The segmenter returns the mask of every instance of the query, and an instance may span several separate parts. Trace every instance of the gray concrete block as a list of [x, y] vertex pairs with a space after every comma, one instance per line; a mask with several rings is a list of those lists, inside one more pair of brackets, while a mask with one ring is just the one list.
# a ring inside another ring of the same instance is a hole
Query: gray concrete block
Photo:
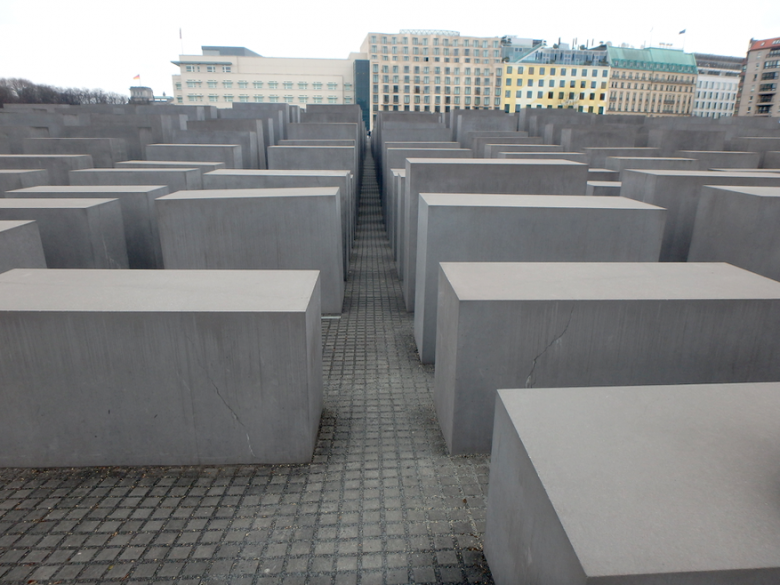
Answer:
[[[187, 122], [187, 133], [194, 132], [201, 137], [210, 133], [233, 132], [241, 133], [237, 137], [242, 148], [245, 168], [258, 168], [263, 169], [267, 168], [265, 154], [267, 146], [273, 145], [273, 135], [268, 139], [264, 127], [263, 120], [253, 119], [222, 119], [217, 119], [194, 122]], [[202, 142], [213, 142], [212, 138]], [[255, 155], [254, 163], [250, 158]], [[244, 133], [250, 133], [247, 137]], [[266, 127], [269, 121], [266, 120]]]
[[600, 181], [614, 182], [619, 180], [619, 172], [604, 168], [589, 168], [587, 175], [587, 182]]
[[587, 166], [569, 161], [544, 159], [533, 160], [467, 159], [406, 159], [406, 184], [403, 195], [401, 219], [404, 223], [404, 239], [402, 243], [403, 263], [403, 289], [407, 310], [414, 311], [417, 249], [417, 223], [420, 193], [467, 193], [565, 195], [585, 195]]
[[540, 144], [543, 142], [537, 137], [529, 137], [526, 131], [510, 131], [506, 132], [490, 131], [472, 131], [463, 136], [460, 142], [463, 148], [468, 148], [472, 150], [476, 158], [484, 158], [484, 146], [489, 143], [526, 144]]
[[496, 389], [749, 382], [780, 380], [780, 362], [776, 359], [780, 337], [780, 283], [726, 264], [714, 263], [578, 263], [443, 263], [439, 284], [438, 326], [434, 399], [438, 418], [451, 454], [490, 452]]
[[709, 170], [715, 167], [757, 169], [760, 158], [758, 153], [750, 152], [718, 151], [679, 150], [675, 152], [674, 157], [693, 158], [699, 160], [699, 170]]
[[768, 151], [764, 153], [764, 168], [769, 169], [780, 169], [780, 151]]
[[678, 150], [721, 151], [725, 149], [726, 132], [719, 129], [696, 130], [690, 129], [658, 128], [649, 130], [647, 142], [648, 147], [658, 148], [661, 157], [670, 157]]
[[37, 222], [47, 267], [54, 268], [129, 268], [120, 203], [115, 199], [18, 199], [6, 198], [0, 200], [0, 220], [33, 220]]
[[4, 197], [6, 192], [17, 189], [49, 184], [48, 173], [45, 169], [33, 170], [6, 170], [0, 169], [0, 197]]
[[587, 160], [584, 154], [576, 152], [564, 152], [500, 152], [496, 158], [501, 159], [548, 159], [567, 160], [575, 162], [586, 163]]
[[424, 194], [420, 195], [415, 291], [414, 334], [421, 362], [430, 364], [435, 361], [439, 263], [446, 262], [658, 262], [666, 211], [657, 207], [619, 197], [604, 197], [466, 194]]
[[606, 168], [618, 172], [618, 180], [622, 181], [626, 170], [631, 169], [682, 170], [699, 170], [699, 161], [693, 158], [655, 157], [607, 157], [606, 162]]
[[177, 161], [150, 161], [140, 160], [138, 161], [125, 161], [117, 163], [115, 168], [128, 169], [137, 169], [144, 168], [148, 169], [167, 168], [181, 169], [184, 168], [197, 168], [201, 173], [205, 173], [226, 168], [225, 164], [220, 162], [190, 161], [185, 162]]
[[551, 143], [561, 145], [565, 151], [581, 151], [588, 147], [631, 147], [636, 145], [637, 138], [639, 131], [638, 127], [623, 125], [605, 126], [590, 126], [562, 128], [560, 142], [556, 141]]
[[243, 168], [242, 150], [240, 145], [230, 144], [150, 144], [145, 147], [146, 160], [166, 161], [170, 160], [186, 162], [193, 161], [220, 162], [224, 164], [225, 168]]
[[745, 151], [758, 153], [760, 158], [759, 163], [759, 167], [763, 168], [766, 155], [767, 152], [780, 150], [780, 137], [774, 136], [743, 136], [732, 138], [729, 142], [727, 150], [746, 152]]
[[155, 199], [169, 193], [168, 187], [161, 186], [45, 186], [16, 190], [6, 194], [6, 198], [43, 199], [85, 199], [89, 198], [106, 199], [117, 199], [121, 210], [129, 267], [133, 269], [163, 269], [161, 244], [154, 203]]
[[182, 190], [193, 190], [202, 188], [202, 175], [200, 170], [196, 168], [165, 168], [128, 168], [106, 169], [94, 169], [74, 171], [70, 172], [70, 185], [88, 185], [95, 186], [104, 185], [111, 186], [134, 185], [166, 185], [171, 193]]
[[780, 406], [780, 383], [499, 390], [495, 413], [495, 431], [490, 470], [484, 550], [496, 585], [524, 583], [613, 584], [724, 585], [751, 583], [767, 585], [780, 580], [780, 524], [776, 510], [776, 471], [773, 448], [780, 440], [776, 419]]
[[593, 196], [620, 196], [620, 191], [622, 183], [618, 181], [588, 181], [586, 191], [586, 195]]
[[128, 160], [126, 141], [114, 138], [27, 138], [22, 141], [23, 154], [87, 154], [91, 156], [94, 167], [99, 168], [113, 168], [117, 162]]
[[272, 189], [330, 187], [338, 187], [341, 198], [342, 228], [342, 235], [344, 247], [344, 267], [348, 269], [350, 253], [355, 234], [357, 212], [356, 189], [353, 176], [349, 171], [309, 170], [222, 170], [205, 174], [203, 180], [203, 189]]
[[[492, 142], [484, 145], [484, 154], [483, 158], [499, 158], [500, 152], [562, 152], [563, 148], [559, 145], [531, 144], [504, 144]], [[541, 138], [537, 138], [538, 141], [541, 142]]]
[[47, 267], [38, 227], [35, 221], [0, 221], [0, 273], [16, 268], [43, 268]]
[[780, 223], [780, 187], [716, 187], [706, 186], [701, 189], [688, 259], [692, 262], [726, 262], [775, 280], [780, 280], [780, 233], [777, 228]]
[[[0, 399], [7, 407], [0, 409], [0, 465], [6, 467], [268, 464], [306, 463], [311, 460], [322, 407], [322, 365], [318, 274], [311, 271], [117, 271], [111, 270], [14, 270], [0, 276], [0, 346], [14, 349], [0, 353]], [[24, 332], [25, 343], [20, 343], [19, 332]]]
[[705, 185], [776, 186], [780, 186], [780, 174], [774, 173], [745, 172], [633, 170], [626, 172], [621, 188], [621, 196], [638, 200], [665, 208], [668, 212], [660, 258], [662, 262], [683, 262], [687, 260], [701, 188]]
[[67, 185], [69, 172], [80, 169], [91, 169], [93, 165], [91, 156], [87, 155], [0, 155], [0, 169], [14, 170], [35, 169], [43, 169], [47, 171], [50, 183], [54, 185]]
[[344, 293], [344, 273], [339, 189], [334, 187], [315, 188], [203, 190], [174, 193], [157, 199], [156, 203], [165, 269], [254, 270], [321, 270], [322, 310], [326, 313], [341, 313]]
[[241, 149], [241, 155], [242, 165], [236, 168], [246, 168], [251, 169], [266, 168], [266, 162], [263, 150], [258, 150], [259, 138], [255, 132], [204, 130], [188, 130], [180, 132], [174, 132], [170, 142], [181, 144], [203, 145], [208, 144], [220, 144], [239, 145]]
[[584, 147], [582, 150], [588, 158], [588, 166], [594, 168], [603, 168], [606, 163], [606, 158], [614, 156], [637, 157], [644, 156], [655, 157], [659, 156], [660, 152], [659, 148], [639, 147]]
[[274, 146], [267, 149], [267, 161], [269, 170], [349, 170], [352, 174], [357, 175], [355, 152], [355, 147], [339, 147], [335, 146], [321, 147], [299, 146]]

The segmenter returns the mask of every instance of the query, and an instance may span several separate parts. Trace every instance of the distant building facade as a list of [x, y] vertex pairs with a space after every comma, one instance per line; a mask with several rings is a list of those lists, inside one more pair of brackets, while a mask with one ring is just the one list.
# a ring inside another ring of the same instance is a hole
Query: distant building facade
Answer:
[[694, 53], [697, 65], [698, 73], [696, 92], [692, 116], [701, 117], [717, 118], [733, 116], [735, 112], [735, 108], [739, 87], [739, 80], [742, 69], [743, 58], [717, 55]]
[[777, 87], [780, 80], [780, 37], [762, 40], [751, 40], [745, 61], [738, 103], [738, 116], [780, 117], [780, 99], [778, 95]]
[[134, 86], [130, 88], [130, 98], [129, 103], [135, 105], [148, 105], [160, 103], [161, 104], [168, 104], [174, 101], [174, 98], [170, 96], [166, 96], [164, 92], [162, 96], [154, 96], [153, 91], [151, 88], [143, 86]]
[[451, 109], [501, 109], [501, 89], [499, 72], [501, 68], [501, 37], [466, 37], [455, 31], [431, 30], [402, 30], [397, 33], [369, 33], [361, 45], [361, 53], [366, 55], [370, 65], [372, 121], [378, 111], [414, 111], [447, 112]]
[[263, 57], [243, 47], [203, 46], [201, 55], [181, 55], [178, 61], [171, 62], [180, 69], [178, 75], [173, 75], [174, 96], [176, 104], [211, 105], [222, 108], [231, 108], [233, 102], [276, 103], [291, 103], [305, 108], [307, 104], [356, 104], [355, 65], [363, 56], [353, 53], [346, 59], [279, 58]]
[[607, 46], [609, 63], [611, 67], [608, 114], [618, 115], [642, 114], [650, 116], [690, 116], [693, 110], [698, 71], [694, 55], [678, 50], [663, 48], [648, 48], [644, 49], [622, 48]]
[[565, 44], [550, 47], [538, 45], [528, 47], [524, 50], [514, 47], [503, 67], [503, 85], [502, 106], [505, 112], [515, 112], [525, 108], [545, 108], [574, 109], [581, 112], [604, 114], [607, 106], [607, 89], [610, 68], [608, 62], [606, 48], [584, 49], [571, 49]]

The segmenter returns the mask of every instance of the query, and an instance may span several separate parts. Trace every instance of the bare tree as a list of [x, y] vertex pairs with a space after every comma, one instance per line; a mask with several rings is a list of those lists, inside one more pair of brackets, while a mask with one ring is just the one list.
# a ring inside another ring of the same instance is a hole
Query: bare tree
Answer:
[[107, 92], [101, 89], [71, 88], [59, 88], [47, 85], [40, 85], [21, 78], [0, 78], [0, 105], [7, 103], [46, 104], [68, 104], [72, 105], [93, 104], [126, 104], [128, 100], [127, 96], [112, 92]]

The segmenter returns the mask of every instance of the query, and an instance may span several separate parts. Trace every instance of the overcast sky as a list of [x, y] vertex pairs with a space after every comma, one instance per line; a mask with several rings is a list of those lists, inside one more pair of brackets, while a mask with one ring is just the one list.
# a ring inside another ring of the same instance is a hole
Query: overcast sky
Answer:
[[141, 75], [141, 85], [151, 86], [156, 94], [172, 93], [171, 77], [178, 69], [170, 63], [182, 53], [200, 55], [202, 45], [244, 46], [264, 56], [342, 58], [358, 50], [368, 32], [397, 33], [401, 28], [458, 30], [462, 35], [493, 36], [511, 35], [544, 39], [550, 44], [557, 42], [611, 41], [615, 46], [625, 42], [636, 47], [666, 42], [684, 50], [744, 57], [750, 38], [764, 39], [780, 36], [780, 0], [758, 0], [745, 5], [744, 16], [739, 14], [741, 5], [721, 0], [655, 0], [648, 2], [623, 0], [536, 2], [478, 2], [442, 4], [417, 0], [396, 0], [379, 4], [364, 0], [227, 1], [131, 0], [127, 3], [103, 0], [0, 0], [0, 77], [22, 77], [34, 82], [64, 87], [88, 87], [128, 94], [135, 75]]

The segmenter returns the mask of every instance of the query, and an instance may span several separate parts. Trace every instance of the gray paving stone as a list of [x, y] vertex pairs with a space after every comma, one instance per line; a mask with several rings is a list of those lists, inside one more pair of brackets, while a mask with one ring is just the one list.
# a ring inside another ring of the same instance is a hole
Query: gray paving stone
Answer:
[[319, 436], [312, 461], [309, 465], [265, 466], [42, 469], [0, 469], [0, 583], [21, 584], [34, 579], [90, 584], [106, 581], [140, 584], [224, 583], [254, 585], [289, 583], [355, 585], [405, 583], [493, 583], [482, 552], [488, 470], [488, 457], [449, 457], [435, 418], [432, 400], [433, 367], [419, 364], [413, 337], [411, 315], [405, 311], [400, 285], [383, 225], [372, 160], [367, 152], [356, 242], [349, 269], [341, 318], [322, 320], [325, 401]]

